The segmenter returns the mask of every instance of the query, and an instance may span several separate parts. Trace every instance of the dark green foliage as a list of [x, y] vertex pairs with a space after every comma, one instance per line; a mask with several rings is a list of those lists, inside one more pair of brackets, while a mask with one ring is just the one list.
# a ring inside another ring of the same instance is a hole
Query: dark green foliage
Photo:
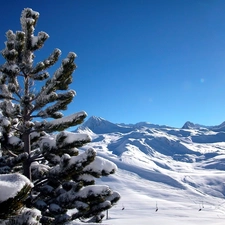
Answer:
[[6, 201], [2, 202], [0, 202], [0, 219], [6, 219], [11, 216], [14, 215], [16, 215], [20, 209], [24, 206], [24, 202], [26, 199], [31, 189], [31, 186], [27, 185], [25, 185], [18, 193], [15, 197], [7, 199]]

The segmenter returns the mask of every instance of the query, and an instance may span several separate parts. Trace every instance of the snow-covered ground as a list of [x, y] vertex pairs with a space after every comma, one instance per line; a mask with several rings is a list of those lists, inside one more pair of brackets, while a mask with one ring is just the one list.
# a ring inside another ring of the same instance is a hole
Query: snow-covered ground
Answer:
[[[147, 224], [156, 225], [160, 224], [172, 225], [176, 224], [189, 225], [195, 225], [200, 224], [209, 225], [224, 224], [225, 214], [225, 202], [223, 198], [219, 198], [207, 195], [194, 190], [185, 190], [171, 187], [162, 183], [151, 182], [138, 176], [134, 173], [131, 173], [120, 169], [114, 177], [116, 178], [108, 178], [108, 184], [121, 193], [122, 197], [119, 203], [113, 208], [108, 211], [108, 219], [105, 218], [103, 222], [105, 224], [117, 225], [132, 224], [132, 225]], [[103, 181], [107, 182], [107, 178]], [[157, 207], [159, 211], [156, 211]]]
[[102, 224], [121, 225], [127, 224], [131, 225], [148, 224], [154, 225], [163, 224], [170, 225], [174, 224], [183, 225], [195, 225], [199, 224], [210, 225], [224, 224], [225, 216], [225, 175], [224, 171], [225, 167], [225, 134], [222, 127], [216, 131], [217, 127], [206, 127], [196, 126], [184, 129], [172, 128], [164, 126], [157, 126], [146, 123], [142, 123], [134, 125], [114, 124], [100, 118], [92, 117], [83, 126], [78, 129], [79, 132], [89, 133], [92, 137], [93, 141], [84, 148], [92, 147], [96, 149], [99, 156], [106, 158], [114, 162], [118, 167], [117, 173], [101, 179], [98, 183], [103, 183], [108, 185], [120, 193], [122, 197], [118, 204], [108, 211], [108, 220], [106, 215]]

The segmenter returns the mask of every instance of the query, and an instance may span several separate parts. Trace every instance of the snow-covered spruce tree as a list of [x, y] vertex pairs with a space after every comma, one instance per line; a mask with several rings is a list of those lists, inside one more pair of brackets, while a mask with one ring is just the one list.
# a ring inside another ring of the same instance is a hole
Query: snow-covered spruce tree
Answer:
[[[48, 58], [34, 65], [34, 52], [42, 47], [49, 36], [44, 32], [39, 32], [35, 37], [34, 29], [40, 14], [29, 8], [22, 10], [21, 21], [22, 31], [14, 32], [10, 30], [6, 33], [7, 40], [2, 54], [6, 61], [0, 68], [0, 107], [1, 111], [0, 118], [0, 141], [1, 145], [0, 160], [0, 174], [15, 173], [21, 173], [34, 183], [29, 195], [23, 203], [27, 207], [16, 217], [8, 218], [7, 224], [36, 224], [40, 222], [31, 222], [27, 219], [27, 215], [36, 216], [31, 213], [33, 208], [41, 211], [40, 224], [63, 224], [68, 221], [76, 220], [100, 222], [104, 216], [103, 211], [112, 207], [119, 200], [120, 195], [105, 185], [95, 185], [95, 178], [106, 176], [115, 172], [117, 166], [111, 162], [97, 156], [95, 150], [91, 148], [83, 152], [77, 149], [92, 140], [88, 135], [64, 131], [69, 127], [81, 124], [87, 115], [84, 111], [67, 116], [63, 116], [62, 112], [72, 100], [75, 95], [75, 91], [69, 89], [69, 85], [72, 81], [72, 75], [76, 67], [74, 61], [77, 55], [71, 52], [62, 62], [60, 67], [50, 76], [46, 70], [57, 62], [61, 53], [59, 49], [55, 49]], [[40, 82], [44, 82], [42, 88], [38, 89]], [[72, 209], [72, 213], [68, 216], [68, 209]]]

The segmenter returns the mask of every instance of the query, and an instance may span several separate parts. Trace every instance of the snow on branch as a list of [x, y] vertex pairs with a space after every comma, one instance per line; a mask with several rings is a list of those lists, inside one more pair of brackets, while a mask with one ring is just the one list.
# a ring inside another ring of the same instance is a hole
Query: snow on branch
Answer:
[[94, 161], [84, 168], [84, 172], [86, 172], [96, 177], [105, 176], [115, 173], [115, 172], [117, 169], [117, 168], [116, 164], [108, 160], [101, 157], [97, 156]]
[[34, 31], [34, 26], [35, 26], [37, 21], [39, 17], [39, 13], [35, 11], [34, 11], [30, 8], [25, 8], [22, 12], [20, 21], [21, 23], [22, 29], [25, 33], [29, 27], [32, 34]]
[[0, 219], [5, 219], [9, 217], [9, 215], [16, 214], [19, 209], [23, 207], [24, 201], [28, 195], [33, 185], [28, 178], [20, 174], [15, 173], [13, 174], [4, 174], [0, 175]]
[[101, 196], [101, 197], [104, 196], [108, 196], [113, 193], [112, 192], [110, 188], [108, 187], [110, 186], [104, 185], [91, 185], [87, 186], [81, 189], [76, 195], [75, 199], [78, 200], [84, 200], [88, 198], [95, 198]]
[[57, 99], [57, 93], [55, 92], [51, 92], [50, 94], [46, 95], [40, 95], [36, 100], [35, 105], [35, 109], [39, 109], [46, 105], [47, 104], [53, 102]]
[[33, 74], [35, 74], [47, 69], [48, 68], [53, 65], [57, 62], [61, 54], [61, 50], [56, 48], [49, 57], [41, 62], [37, 63], [36, 67], [30, 72]]
[[71, 158], [68, 154], [64, 154], [61, 158], [60, 164], [52, 168], [49, 173], [49, 176], [55, 178], [60, 179], [61, 176], [62, 178], [70, 180], [73, 175], [78, 174], [82, 171], [84, 167], [91, 163], [95, 158], [96, 156], [96, 152], [94, 149], [90, 148], [83, 153], [77, 156], [72, 156]]
[[41, 212], [39, 210], [32, 208], [34, 209], [27, 208], [23, 208], [18, 216], [12, 217], [9, 219], [9, 223], [6, 224], [10, 224], [23, 225], [25, 224], [24, 220], [25, 222], [26, 220], [26, 224], [32, 225], [36, 225], [40, 224], [39, 221], [41, 217]]
[[[42, 87], [41, 91], [38, 95], [37, 99], [41, 97], [39, 96], [47, 95], [54, 91], [59, 90], [68, 90], [68, 86], [72, 81], [72, 76], [71, 76], [73, 72], [76, 68], [74, 61], [76, 57], [76, 54], [72, 52], [70, 52], [66, 58], [62, 60], [61, 66], [55, 71], [52, 78], [46, 81], [45, 86]], [[59, 51], [61, 50], [57, 50], [55, 54], [59, 54]], [[47, 59], [46, 63], [48, 61]]]
[[44, 110], [40, 111], [37, 115], [43, 117], [41, 118], [45, 118], [49, 117], [57, 119], [63, 117], [63, 115], [60, 111], [59, 113], [60, 110], [65, 110], [67, 109], [67, 105], [72, 101], [73, 97], [69, 98], [65, 100], [59, 100], [54, 104], [48, 107]]
[[35, 122], [35, 127], [33, 127], [37, 130], [43, 130], [47, 132], [56, 131], [62, 131], [68, 128], [68, 127], [75, 126], [83, 122], [87, 115], [87, 113], [83, 111], [81, 111], [81, 112], [73, 114], [72, 115], [50, 121]]
[[[63, 114], [59, 111], [61, 110], [65, 110], [67, 109], [67, 105], [72, 101], [74, 96], [75, 96], [76, 92], [73, 90], [69, 90], [69, 91], [62, 94], [62, 93], [57, 94], [57, 102], [54, 104], [49, 106], [43, 110], [42, 110], [39, 112], [38, 112], [37, 116], [44, 118], [51, 118], [58, 119], [63, 117]], [[38, 103], [36, 107], [36, 108], [39, 107]], [[43, 98], [43, 102], [44, 104], [44, 100]]]
[[15, 197], [18, 192], [26, 185], [33, 187], [33, 185], [28, 178], [20, 174], [14, 173], [16, 174], [6, 174], [0, 175], [0, 203], [10, 198], [11, 198]]
[[46, 72], [44, 72], [40, 74], [35, 74], [33, 77], [34, 80], [38, 80], [41, 81], [46, 79], [50, 77], [48, 76], [50, 76], [48, 72], [44, 71]]
[[46, 40], [50, 37], [49, 36], [46, 32], [40, 32], [39, 31], [38, 36], [32, 36], [31, 45], [31, 47], [33, 51], [41, 48]]
[[67, 148], [76, 147], [80, 147], [87, 143], [91, 141], [91, 137], [87, 134], [73, 133], [74, 132], [63, 131], [58, 134], [56, 138], [56, 144], [58, 148]]

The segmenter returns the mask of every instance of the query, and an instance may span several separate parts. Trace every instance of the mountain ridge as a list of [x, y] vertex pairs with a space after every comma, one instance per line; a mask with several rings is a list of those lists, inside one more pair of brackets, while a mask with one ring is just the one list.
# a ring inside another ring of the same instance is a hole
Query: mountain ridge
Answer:
[[[107, 128], [110, 133], [113, 130], [124, 128], [139, 128], [143, 127], [154, 128], [160, 128], [158, 129], [165, 128], [173, 128], [175, 129], [176, 127], [166, 125], [152, 124], [154, 123], [145, 122], [143, 121], [132, 124], [132, 123], [127, 124], [125, 123], [114, 123], [107, 120], [101, 117], [96, 116], [92, 116], [88, 118], [88, 120], [83, 123], [79, 128], [89, 127], [91, 130], [91, 128], [95, 130], [95, 132], [97, 127], [102, 129], [102, 131], [106, 132], [108, 131], [104, 131], [104, 128], [108, 127]], [[177, 129], [199, 129], [203, 130], [206, 129], [214, 131], [225, 131], [225, 121], [218, 125], [213, 125], [209, 126], [191, 122], [192, 121], [186, 121], [182, 127]], [[97, 130], [98, 133], [101, 130]]]

